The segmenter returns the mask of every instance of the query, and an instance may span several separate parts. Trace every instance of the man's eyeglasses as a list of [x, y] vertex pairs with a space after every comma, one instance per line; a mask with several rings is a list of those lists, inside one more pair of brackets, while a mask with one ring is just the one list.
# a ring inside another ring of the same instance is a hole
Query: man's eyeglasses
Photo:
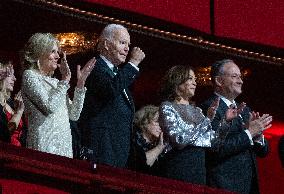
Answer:
[[244, 76], [243, 78], [243, 75], [239, 74], [222, 74], [220, 75], [230, 77], [235, 80], [239, 79], [243, 80]]

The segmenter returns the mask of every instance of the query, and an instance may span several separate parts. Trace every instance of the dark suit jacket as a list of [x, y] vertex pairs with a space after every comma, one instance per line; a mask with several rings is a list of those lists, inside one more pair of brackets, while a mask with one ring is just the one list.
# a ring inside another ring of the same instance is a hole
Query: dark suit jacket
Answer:
[[[134, 111], [134, 104], [128, 88], [133, 82], [139, 73], [134, 67], [129, 64], [125, 64], [118, 72], [116, 77], [104, 61], [99, 56], [94, 68], [87, 80], [86, 83], [87, 90], [84, 105], [79, 122], [79, 126], [82, 131], [82, 144], [93, 151], [93, 154], [91, 160], [97, 162], [119, 167], [125, 167], [128, 158], [130, 146], [130, 141], [132, 126]], [[126, 96], [124, 90], [127, 92], [128, 100]]]
[[[207, 173], [208, 177], [207, 180], [209, 185], [215, 187], [226, 189], [232, 191], [243, 193], [259, 193], [257, 175], [256, 155], [263, 157], [267, 155], [268, 151], [268, 145], [265, 139], [265, 146], [262, 146], [256, 142], [252, 147], [248, 135], [245, 133], [243, 123], [247, 122], [249, 118], [249, 108], [246, 107], [239, 117], [233, 119], [229, 130], [221, 132], [222, 136], [218, 144], [214, 145], [211, 151], [207, 153]], [[218, 126], [223, 118], [225, 117], [225, 113], [229, 107], [221, 100], [215, 116], [212, 122], [212, 126], [214, 130], [218, 129]], [[215, 95], [200, 106], [205, 114], [206, 114], [210, 105], [217, 96]]]

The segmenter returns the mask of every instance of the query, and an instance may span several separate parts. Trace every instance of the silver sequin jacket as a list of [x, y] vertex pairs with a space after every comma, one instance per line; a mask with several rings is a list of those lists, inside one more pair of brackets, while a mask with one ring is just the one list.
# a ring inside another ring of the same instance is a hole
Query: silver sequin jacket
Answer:
[[176, 148], [181, 149], [188, 145], [204, 147], [211, 147], [211, 141], [216, 137], [215, 132], [212, 130], [210, 118], [204, 116], [201, 109], [192, 105], [177, 104], [173, 102], [166, 101], [161, 104], [160, 111], [160, 123], [162, 128], [165, 132], [169, 139], [171, 146]]

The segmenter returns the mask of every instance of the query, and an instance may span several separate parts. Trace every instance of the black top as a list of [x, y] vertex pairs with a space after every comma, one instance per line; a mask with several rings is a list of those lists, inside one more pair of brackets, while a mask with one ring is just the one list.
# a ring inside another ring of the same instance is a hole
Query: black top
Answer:
[[130, 165], [133, 169], [141, 172], [153, 175], [160, 176], [162, 172], [162, 171], [164, 156], [166, 152], [169, 148], [167, 146], [164, 150], [158, 157], [158, 158], [154, 163], [152, 166], [147, 165], [146, 152], [154, 148], [158, 145], [158, 142], [151, 143], [146, 141], [142, 135], [141, 131], [137, 131], [135, 135], [135, 138], [133, 147], [133, 151], [131, 155], [132, 161]]

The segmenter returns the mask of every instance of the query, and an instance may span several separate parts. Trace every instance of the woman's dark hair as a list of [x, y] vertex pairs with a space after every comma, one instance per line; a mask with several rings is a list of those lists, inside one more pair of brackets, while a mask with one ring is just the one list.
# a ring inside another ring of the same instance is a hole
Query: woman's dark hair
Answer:
[[168, 70], [162, 80], [161, 85], [160, 95], [161, 95], [163, 101], [167, 100], [168, 101], [172, 101], [179, 97], [176, 92], [177, 87], [185, 82], [191, 77], [190, 72], [195, 70], [190, 66], [186, 66], [178, 65], [176, 66], [174, 66]]

